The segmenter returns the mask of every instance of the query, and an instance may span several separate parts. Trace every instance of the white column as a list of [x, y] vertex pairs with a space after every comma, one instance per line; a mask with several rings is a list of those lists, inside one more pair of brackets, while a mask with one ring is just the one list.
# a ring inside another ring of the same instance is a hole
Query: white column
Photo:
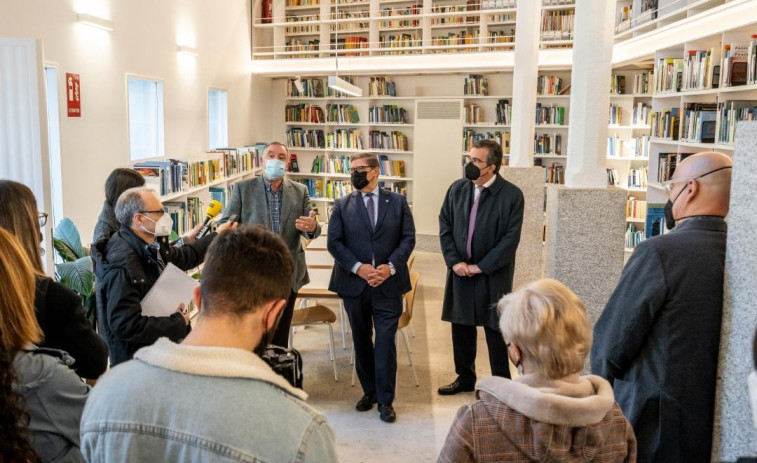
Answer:
[[533, 167], [533, 144], [535, 125], [535, 112], [538, 70], [540, 25], [541, 21], [541, 0], [522, 0], [518, 2], [516, 22], [514, 62], [518, 64], [514, 67], [513, 84], [513, 99], [510, 158], [509, 163], [510, 167]]
[[605, 188], [607, 184], [605, 167], [608, 126], [609, 96], [609, 81], [612, 70], [611, 66], [613, 43], [613, 25], [615, 10], [615, 2], [588, 0], [576, 0], [575, 33], [571, 81], [567, 163], [565, 175], [566, 186], [573, 188]]

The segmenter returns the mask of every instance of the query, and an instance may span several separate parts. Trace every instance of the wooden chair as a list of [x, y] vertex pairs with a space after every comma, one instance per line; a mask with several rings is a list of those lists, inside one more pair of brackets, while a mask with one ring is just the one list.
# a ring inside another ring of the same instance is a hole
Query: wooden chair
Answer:
[[336, 314], [330, 309], [322, 305], [317, 305], [303, 308], [294, 311], [289, 336], [289, 347], [292, 347], [293, 338], [296, 326], [315, 325], [321, 325], [325, 324], [328, 328], [329, 332], [329, 352], [333, 367], [335, 381], [338, 381], [337, 371], [334, 353], [334, 342], [333, 329], [332, 325], [337, 319]]

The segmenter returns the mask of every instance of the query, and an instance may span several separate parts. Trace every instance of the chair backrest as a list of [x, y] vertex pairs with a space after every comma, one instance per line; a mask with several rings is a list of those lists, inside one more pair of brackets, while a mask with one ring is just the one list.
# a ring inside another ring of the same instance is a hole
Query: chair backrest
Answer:
[[416, 255], [413, 251], [410, 256], [407, 263], [409, 272], [410, 271], [412, 271], [414, 261], [416, 257]]
[[410, 272], [411, 290], [404, 295], [405, 301], [406, 311], [408, 315], [408, 321], [412, 318], [414, 301], [418, 283], [419, 279], [419, 273], [414, 271]]

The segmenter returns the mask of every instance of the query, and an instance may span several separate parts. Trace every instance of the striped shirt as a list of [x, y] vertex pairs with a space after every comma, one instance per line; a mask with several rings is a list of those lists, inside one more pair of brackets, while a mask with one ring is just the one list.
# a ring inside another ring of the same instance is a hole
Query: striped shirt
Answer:
[[280, 225], [282, 201], [283, 182], [278, 190], [274, 191], [270, 182], [264, 177], [263, 178], [264, 187], [266, 195], [266, 200], [268, 209], [269, 221], [268, 225], [270, 230], [277, 235], [281, 235]]

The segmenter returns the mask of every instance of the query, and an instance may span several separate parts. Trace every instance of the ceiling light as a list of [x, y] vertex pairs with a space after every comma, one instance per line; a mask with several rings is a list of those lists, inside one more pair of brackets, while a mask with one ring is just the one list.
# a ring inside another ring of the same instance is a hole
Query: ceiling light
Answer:
[[178, 52], [184, 54], [196, 57], [198, 54], [195, 48], [180, 45], [179, 47], [178, 45]]
[[337, 76], [328, 76], [328, 87], [336, 91], [342, 92], [348, 95], [357, 97], [361, 97], [363, 93], [362, 89]]
[[106, 20], [89, 14], [77, 13], [77, 22], [86, 25], [96, 28], [108, 31], [114, 30], [114, 22]]

